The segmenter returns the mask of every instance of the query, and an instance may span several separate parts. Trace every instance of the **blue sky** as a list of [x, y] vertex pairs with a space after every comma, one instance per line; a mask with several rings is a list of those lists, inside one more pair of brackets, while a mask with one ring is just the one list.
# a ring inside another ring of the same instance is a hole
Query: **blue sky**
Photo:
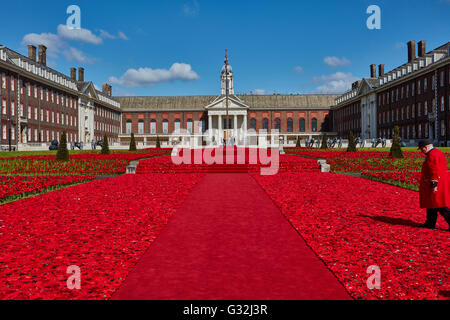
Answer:
[[[268, 1], [260, 0], [222, 1], [210, 0], [132, 1], [33, 1], [18, 0], [2, 3], [2, 26], [11, 26], [0, 30], [0, 43], [26, 55], [28, 42], [44, 42], [49, 48], [48, 65], [68, 75], [70, 67], [85, 66], [86, 80], [93, 81], [99, 88], [105, 80], [113, 84], [113, 95], [214, 95], [219, 93], [219, 78], [226, 47], [235, 75], [235, 92], [240, 93], [332, 93], [344, 91], [355, 79], [369, 76], [369, 65], [384, 63], [387, 71], [406, 62], [407, 56], [406, 42], [410, 40], [427, 40], [427, 51], [450, 41], [450, 0], [348, 1]], [[74, 3], [81, 8], [81, 31], [74, 35], [65, 26], [68, 15], [65, 9]], [[381, 7], [381, 30], [369, 30], [365, 24], [369, 15], [365, 11], [371, 4]]]

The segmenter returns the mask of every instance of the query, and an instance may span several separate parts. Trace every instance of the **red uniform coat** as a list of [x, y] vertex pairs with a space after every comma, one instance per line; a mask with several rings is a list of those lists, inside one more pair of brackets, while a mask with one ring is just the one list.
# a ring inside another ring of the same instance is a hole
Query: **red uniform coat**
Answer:
[[[447, 162], [444, 154], [439, 149], [432, 149], [427, 155], [422, 167], [419, 195], [420, 193], [420, 207], [422, 208], [433, 209], [446, 207], [450, 207], [450, 179], [448, 171]], [[435, 194], [430, 185], [431, 181], [438, 181], [438, 190]]]

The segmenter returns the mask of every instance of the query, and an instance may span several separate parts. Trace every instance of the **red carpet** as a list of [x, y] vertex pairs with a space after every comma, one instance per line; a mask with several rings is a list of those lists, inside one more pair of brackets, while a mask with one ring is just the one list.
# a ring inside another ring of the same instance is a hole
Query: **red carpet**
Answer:
[[252, 300], [351, 299], [347, 292], [282, 215], [278, 209], [255, 180], [247, 174], [208, 174], [193, 190], [184, 203], [128, 276], [112, 299], [165, 300]]

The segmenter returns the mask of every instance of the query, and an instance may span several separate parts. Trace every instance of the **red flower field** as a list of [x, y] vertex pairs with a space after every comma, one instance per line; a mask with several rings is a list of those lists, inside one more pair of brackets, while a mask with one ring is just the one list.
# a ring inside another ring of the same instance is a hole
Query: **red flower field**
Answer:
[[[197, 174], [158, 175], [130, 175], [90, 182], [39, 196], [0, 206], [0, 299], [108, 299], [119, 286], [127, 274], [146, 250], [201, 176]], [[75, 264], [81, 268], [81, 290], [68, 290], [66, 283], [68, 278], [67, 267]]]
[[[425, 212], [419, 208], [417, 192], [364, 179], [335, 174], [295, 173], [281, 173], [275, 176], [253, 175], [292, 224], [316, 253], [336, 275], [355, 299], [448, 299], [450, 288], [450, 256], [448, 252], [450, 233], [441, 229], [448, 226], [441, 219], [438, 224], [441, 230], [421, 229], [417, 226], [425, 221]], [[377, 264], [381, 269], [381, 290], [368, 290], [366, 283], [369, 276], [366, 272], [368, 267]]]
[[0, 201], [7, 198], [16, 197], [25, 195], [58, 186], [78, 183], [89, 180], [95, 179], [95, 176], [0, 176]]

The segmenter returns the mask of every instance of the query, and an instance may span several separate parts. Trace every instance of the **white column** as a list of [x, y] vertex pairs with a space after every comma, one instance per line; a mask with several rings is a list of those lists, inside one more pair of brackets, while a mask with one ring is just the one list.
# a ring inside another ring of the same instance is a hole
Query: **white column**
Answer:
[[247, 116], [247, 114], [244, 114], [243, 119], [243, 130], [242, 134], [244, 139], [243, 144], [244, 142], [244, 146], [247, 146], [247, 119], [248, 121]]
[[211, 142], [212, 134], [212, 115], [208, 115], [208, 126], [209, 138]]
[[237, 131], [238, 133], [237, 125], [238, 127], [237, 115], [234, 115], [234, 136], [236, 143], [237, 141]]
[[222, 126], [222, 115], [218, 115], [218, 121], [219, 137], [219, 141], [220, 139], [219, 143], [221, 146], [223, 137]]

